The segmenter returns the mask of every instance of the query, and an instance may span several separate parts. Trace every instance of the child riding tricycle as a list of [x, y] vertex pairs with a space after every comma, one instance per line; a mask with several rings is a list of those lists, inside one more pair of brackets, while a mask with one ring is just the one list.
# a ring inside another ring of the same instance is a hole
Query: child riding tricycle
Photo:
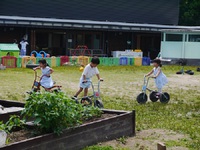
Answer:
[[[57, 85], [55, 85], [55, 81], [54, 83], [51, 77], [51, 73], [52, 75], [53, 71], [48, 65], [47, 67], [47, 63], [45, 59], [41, 59], [43, 60], [39, 60], [39, 66], [34, 68], [33, 69], [35, 73], [35, 76], [34, 81], [32, 87], [32, 91], [30, 92], [35, 92], [40, 91], [40, 87], [42, 86], [45, 90], [45, 91], [54, 92], [59, 92], [61, 88], [61, 86]], [[37, 71], [35, 70], [40, 69], [41, 69], [42, 73], [42, 75], [40, 76], [37, 75]]]

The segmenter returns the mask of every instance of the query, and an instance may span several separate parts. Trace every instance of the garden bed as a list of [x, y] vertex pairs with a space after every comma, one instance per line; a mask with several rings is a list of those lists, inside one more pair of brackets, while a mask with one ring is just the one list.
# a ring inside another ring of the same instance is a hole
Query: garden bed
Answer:
[[[60, 135], [59, 136], [53, 133], [41, 135], [36, 137], [32, 137], [28, 139], [22, 137], [22, 141], [14, 142], [16, 143], [11, 143], [5, 146], [0, 148], [2, 150], [14, 150], [12, 149], [19, 150], [25, 149], [36, 150], [42, 150], [46, 149], [51, 150], [55, 150], [59, 149], [60, 150], [64, 149], [71, 150], [76, 150], [81, 149], [87, 146], [92, 145], [97, 143], [114, 139], [124, 136], [131, 136], [135, 135], [135, 111], [130, 112], [126, 111], [107, 110], [103, 110], [104, 113], [101, 118], [96, 118], [92, 120], [88, 121], [81, 125], [77, 127], [69, 129], [64, 130], [62, 134]], [[24, 135], [29, 136], [26, 131], [24, 131]], [[21, 135], [21, 134], [19, 132], [18, 130], [18, 134]]]
[[3, 121], [4, 123], [8, 121], [10, 117], [10, 116], [15, 115], [20, 115], [22, 108], [23, 110], [24, 104], [24, 103], [17, 102], [13, 101], [4, 100], [0, 100], [0, 105], [4, 107], [2, 108], [4, 109], [0, 108], [0, 121]]

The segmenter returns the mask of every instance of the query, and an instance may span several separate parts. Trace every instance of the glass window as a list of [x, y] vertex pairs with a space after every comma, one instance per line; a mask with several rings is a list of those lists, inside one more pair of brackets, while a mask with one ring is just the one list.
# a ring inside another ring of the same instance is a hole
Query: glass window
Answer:
[[189, 42], [200, 42], [200, 35], [189, 35]]
[[183, 39], [183, 35], [181, 34], [166, 34], [166, 41], [182, 41]]

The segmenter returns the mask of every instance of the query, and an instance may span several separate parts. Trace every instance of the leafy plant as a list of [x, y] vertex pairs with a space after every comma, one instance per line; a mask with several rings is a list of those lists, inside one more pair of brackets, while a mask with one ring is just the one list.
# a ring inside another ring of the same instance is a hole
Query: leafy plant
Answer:
[[14, 115], [12, 115], [8, 121], [7, 121], [5, 125], [6, 127], [6, 131], [10, 132], [11, 131], [14, 129], [18, 128], [22, 128], [25, 123], [23, 119], [22, 121], [20, 118], [20, 116]]
[[22, 128], [24, 124], [24, 121], [19, 119], [21, 118], [20, 117], [16, 115], [12, 115], [10, 118], [5, 124], [1, 121], [0, 124], [0, 130], [3, 130], [7, 132], [10, 132], [14, 129], [18, 128]]
[[67, 128], [77, 126], [75, 125], [80, 125], [84, 119], [95, 116], [100, 116], [100, 111], [97, 110], [97, 108], [84, 107], [80, 104], [78, 104], [74, 101], [70, 99], [67, 95], [61, 92], [57, 93], [43, 92], [45, 93], [36, 93], [38, 92], [31, 94], [26, 101], [25, 108], [22, 112], [22, 116], [23, 114], [25, 118], [34, 118], [34, 124], [38, 126], [39, 131], [47, 133], [52, 132], [59, 134], [63, 131], [62, 130]]
[[97, 107], [83, 107], [83, 115], [82, 113], [83, 117], [83, 120], [88, 120], [95, 117], [100, 117], [102, 115], [102, 111]]
[[127, 137], [121, 136], [123, 137], [121, 137], [116, 140], [120, 143], [125, 145], [127, 142]]
[[0, 123], [0, 131], [3, 130], [5, 131], [6, 130], [6, 126], [3, 122], [2, 120]]
[[83, 149], [84, 150], [114, 150], [114, 148], [110, 146], [100, 146], [94, 145], [96, 146], [90, 146]]

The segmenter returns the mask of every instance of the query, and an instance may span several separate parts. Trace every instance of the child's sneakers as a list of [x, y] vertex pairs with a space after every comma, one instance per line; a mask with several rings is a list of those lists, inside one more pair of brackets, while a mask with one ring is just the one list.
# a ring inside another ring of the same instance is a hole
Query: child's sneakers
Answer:
[[77, 100], [77, 96], [74, 96], [70, 98], [74, 99], [72, 100]]

